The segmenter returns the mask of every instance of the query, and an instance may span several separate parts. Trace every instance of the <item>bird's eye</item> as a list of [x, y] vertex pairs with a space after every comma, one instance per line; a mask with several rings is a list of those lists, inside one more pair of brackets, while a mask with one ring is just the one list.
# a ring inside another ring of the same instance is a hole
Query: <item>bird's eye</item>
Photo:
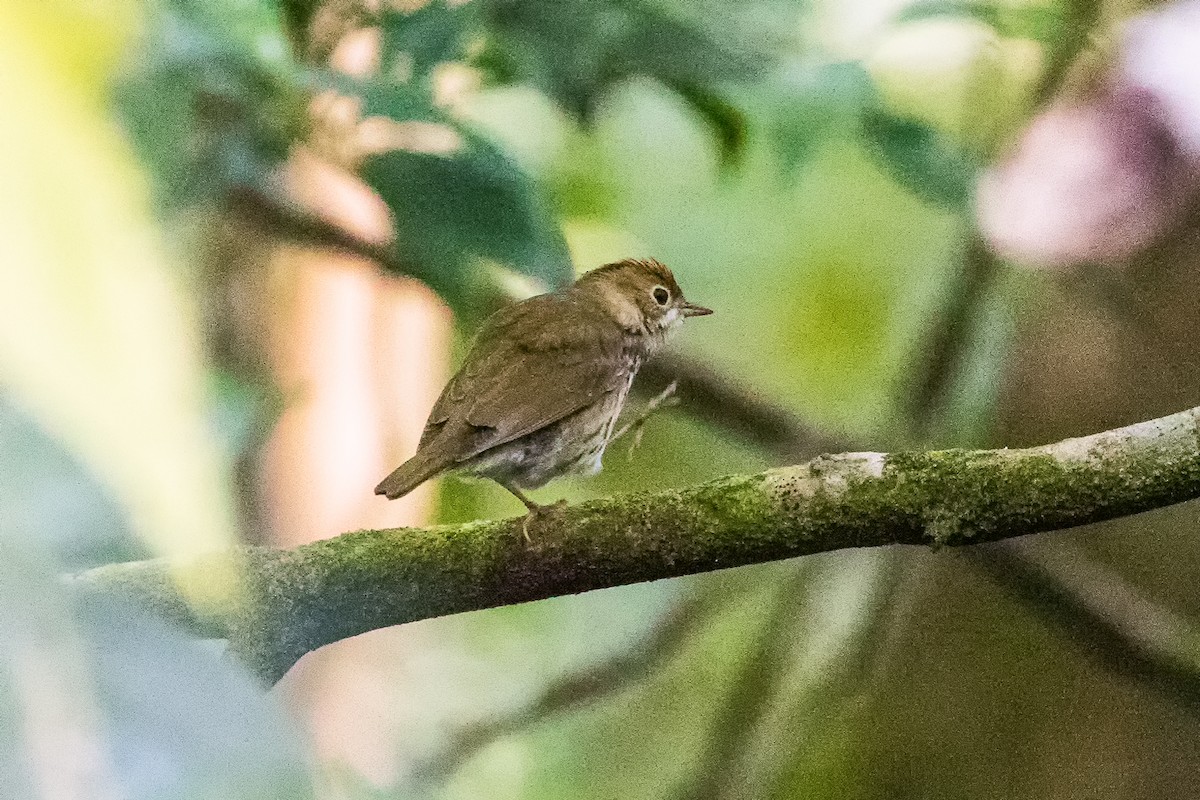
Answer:
[[667, 305], [670, 299], [670, 292], [665, 288], [657, 285], [652, 291], [653, 298], [658, 305], [663, 306]]

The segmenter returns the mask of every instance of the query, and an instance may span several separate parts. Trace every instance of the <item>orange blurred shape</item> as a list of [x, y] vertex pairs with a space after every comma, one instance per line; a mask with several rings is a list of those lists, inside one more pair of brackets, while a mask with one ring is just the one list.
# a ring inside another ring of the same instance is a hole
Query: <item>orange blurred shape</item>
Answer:
[[[357, 257], [288, 247], [279, 253], [284, 296], [274, 324], [273, 369], [286, 406], [267, 448], [265, 467], [267, 514], [277, 544], [290, 546], [360, 528], [419, 524], [428, 518], [431, 490], [428, 486], [401, 500], [389, 502], [372, 494], [374, 484], [415, 450], [424, 421], [446, 377], [446, 355], [449, 344], [449, 312], [429, 289], [416, 281], [385, 275], [374, 264]], [[289, 176], [296, 198], [322, 204], [319, 212], [367, 240], [384, 243], [390, 232], [386, 207], [353, 178], [300, 152]]]
[[[401, 500], [389, 501], [372, 493], [379, 480], [415, 451], [424, 421], [446, 378], [451, 326], [450, 312], [428, 288], [414, 280], [384, 274], [375, 263], [357, 257], [289, 246], [277, 254], [272, 352], [274, 376], [286, 405], [267, 447], [263, 473], [266, 514], [276, 545], [292, 546], [358, 529], [423, 524], [430, 518], [434, 485], [426, 485]], [[401, 735], [391, 699], [398, 681], [396, 649], [407, 649], [407, 631], [396, 628], [332, 645], [304, 658], [282, 686], [294, 710], [306, 719], [319, 760], [343, 764], [379, 787], [392, 783], [398, 778]], [[370, 243], [384, 244], [392, 237], [388, 210], [378, 198], [352, 176], [303, 151], [296, 152], [288, 178], [293, 197]], [[339, 797], [337, 786], [325, 786], [325, 796]]]

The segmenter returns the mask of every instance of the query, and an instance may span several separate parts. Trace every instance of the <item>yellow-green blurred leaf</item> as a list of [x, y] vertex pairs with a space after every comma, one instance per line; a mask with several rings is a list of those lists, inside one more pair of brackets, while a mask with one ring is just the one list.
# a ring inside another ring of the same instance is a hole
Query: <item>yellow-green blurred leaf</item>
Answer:
[[[113, 489], [137, 530], [158, 553], [175, 554], [213, 549], [230, 541], [234, 528], [222, 456], [207, 426], [203, 357], [192, 300], [163, 249], [153, 223], [145, 180], [103, 106], [95, 102], [107, 83], [108, 71], [80, 70], [81, 62], [113, 67], [108, 51], [135, 6], [127, 4], [102, 18], [86, 13], [86, 4], [55, 3], [52, 8], [31, 0], [0, 5], [0, 104], [7, 110], [0, 124], [0, 329], [0, 384]], [[61, 30], [86, 24], [90, 35], [64, 39]], [[93, 59], [79, 53], [95, 41], [100, 52]]]

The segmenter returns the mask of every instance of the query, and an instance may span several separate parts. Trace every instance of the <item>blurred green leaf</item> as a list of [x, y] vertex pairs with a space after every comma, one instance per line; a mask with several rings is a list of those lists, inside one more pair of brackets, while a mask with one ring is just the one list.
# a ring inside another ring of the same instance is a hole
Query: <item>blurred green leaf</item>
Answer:
[[16, 528], [0, 529], [0, 729], [0, 796], [8, 799], [60, 797], [121, 798], [125, 800], [302, 800], [313, 797], [306, 756], [293, 727], [277, 705], [251, 678], [211, 645], [192, 640], [134, 608], [105, 597], [77, 591], [57, 576], [58, 565]]
[[732, 591], [730, 608], [702, 624], [668, 663], [651, 677], [578, 712], [561, 715], [481, 752], [448, 783], [444, 799], [488, 796], [497, 800], [535, 800], [568, 797], [579, 799], [672, 797], [672, 789], [687, 776], [702, 748], [726, 687], [737, 672], [740, 657], [757, 638], [762, 608], [774, 595], [772, 582], [756, 586], [750, 573], [725, 575], [711, 585]]
[[1001, 17], [1001, 11], [994, 3], [948, 0], [920, 0], [904, 6], [892, 19], [893, 23], [900, 24], [947, 16], [977, 20], [993, 27], [999, 28]]
[[421, 278], [454, 304], [467, 304], [475, 277], [473, 273], [478, 259], [490, 260], [518, 270], [552, 287], [573, 279], [570, 257], [556, 222], [531, 179], [493, 143], [434, 108], [420, 91], [399, 85], [370, 87], [365, 93], [365, 114], [385, 116], [399, 123], [432, 123], [433, 127], [423, 129], [436, 143], [429, 153], [401, 147], [369, 157], [360, 173], [393, 211], [397, 234], [397, 247], [415, 276]]
[[873, 108], [866, 113], [863, 120], [863, 133], [869, 151], [878, 158], [896, 181], [922, 199], [947, 208], [965, 208], [972, 196], [977, 166], [965, 152], [953, 144], [947, 136], [922, 123], [897, 117], [879, 108]]
[[22, 733], [22, 720], [16, 711], [19, 707], [20, 700], [9, 680], [0, 680], [0, 796], [14, 800], [37, 797], [32, 781], [26, 767], [26, 759], [19, 757], [23, 750]]
[[872, 692], [879, 661], [889, 655], [892, 616], [888, 613], [888, 604], [894, 602], [898, 569], [896, 553], [878, 550], [840, 553], [818, 558], [809, 567], [803, 591], [803, 622], [798, 623], [790, 661], [778, 677], [774, 701], [764, 712], [750, 742], [746, 742], [744, 760], [730, 796], [790, 799], [798, 795], [813, 799], [855, 796], [855, 789], [871, 779], [862, 770], [866, 756], [863, 743], [872, 731]]
[[302, 800], [315, 796], [299, 734], [276, 701], [216, 646], [192, 640], [131, 608], [103, 598], [83, 597], [75, 605], [76, 617], [95, 684], [94, 690], [114, 768], [125, 795], [133, 800]]
[[719, 93], [698, 84], [678, 82], [671, 86], [707, 124], [714, 133], [717, 139], [719, 153], [724, 166], [733, 166], [737, 164], [745, 150], [748, 134], [748, 124], [744, 112]]
[[71, 600], [62, 584], [55, 581], [51, 564], [42, 557], [37, 546], [21, 539], [21, 531], [0, 527], [0, 699], [0, 782], [5, 799], [19, 800], [52, 797], [119, 798], [119, 776], [115, 773], [81, 633], [73, 617]]
[[938, 426], [934, 440], [964, 447], [986, 447], [993, 443], [996, 413], [1017, 330], [1016, 312], [1029, 298], [1025, 296], [1032, 288], [1021, 280], [1027, 277], [1014, 270], [1002, 270], [990, 279], [974, 306], [969, 328], [963, 338], [961, 359], [957, 371], [949, 381], [945, 407], [937, 421]]
[[286, 157], [289, 147], [303, 129], [305, 101], [301, 74], [290, 59], [288, 45], [277, 16], [266, 3], [196, 3], [189, 0], [174, 0], [152, 6], [138, 53], [128, 61], [115, 89], [122, 120], [138, 153], [155, 178], [162, 198], [171, 206], [184, 206], [221, 198], [229, 186], [258, 185]]
[[477, 2], [451, 4], [446, 0], [430, 0], [418, 9], [407, 13], [386, 7], [381, 16], [382, 41], [381, 60], [385, 74], [393, 74], [402, 57], [407, 56], [410, 60], [413, 78], [424, 82], [437, 64], [458, 59], [463, 55], [465, 35], [477, 24]]
[[57, 441], [45, 433], [11, 398], [0, 392], [0, 513], [10, 534], [38, 541], [42, 546], [52, 549], [66, 569], [79, 570], [105, 563], [147, 557], [146, 548], [133, 537], [125, 515], [108, 490]]
[[613, 185], [606, 155], [595, 139], [584, 134], [577, 134], [572, 136], [554, 163], [547, 180], [549, 194], [553, 197], [558, 211], [562, 217], [572, 220], [587, 219], [602, 220], [611, 215], [615, 207], [617, 192]]
[[1056, 2], [1015, 4], [947, 0], [920, 0], [905, 7], [893, 17], [893, 22], [899, 24], [946, 16], [975, 20], [991, 27], [1003, 37], [1032, 39], [1053, 45], [1068, 34], [1074, 18], [1068, 4]]
[[545, 209], [531, 181], [493, 145], [478, 136], [462, 131], [462, 149], [450, 155], [394, 150], [369, 158], [361, 174], [394, 211], [399, 251], [415, 266], [414, 273], [453, 302], [464, 302], [474, 258], [490, 259], [509, 265], [554, 287], [572, 278], [570, 258], [554, 220]]
[[228, 371], [218, 369], [213, 372], [210, 382], [210, 392], [213, 398], [213, 433], [222, 441], [222, 449], [235, 460], [252, 457], [257, 447], [261, 445], [273, 429], [275, 422], [284, 409], [284, 401], [273, 387], [269, 388]]
[[334, 73], [314, 73], [324, 85], [345, 93], [359, 95], [363, 101], [363, 117], [380, 116], [399, 122], [412, 121], [436, 122], [452, 126], [457, 124], [448, 114], [435, 106], [429, 87], [381, 79], [364, 81], [345, 77]]
[[321, 0], [279, 0], [279, 9], [282, 17], [287, 26], [289, 35], [294, 41], [301, 42], [305, 41], [314, 14], [321, 4]]
[[815, 67], [803, 66], [786, 71], [769, 85], [765, 95], [770, 105], [765, 111], [770, 124], [771, 138], [788, 172], [794, 172], [811, 155], [816, 145], [840, 129], [848, 134], [857, 131], [864, 110], [877, 99], [869, 73], [859, 62], [834, 62], [821, 64]]
[[45, 10], [40, 3], [0, 4], [0, 105], [12, 111], [0, 136], [0, 286], [0, 383], [45, 432], [61, 441], [113, 493], [132, 527], [157, 554], [181, 554], [218, 548], [233, 540], [235, 525], [224, 456], [211, 438], [205, 391], [204, 360], [193, 301], [161, 242], [146, 197], [144, 177], [104, 108], [92, 100], [93, 85], [107, 86], [109, 73], [88, 74], [88, 83], [61, 80], [62, 46], [53, 29], [36, 23]]
[[764, 56], [715, 36], [696, 23], [633, 0], [553, 0], [493, 0], [485, 5], [490, 34], [479, 64], [500, 82], [527, 82], [540, 89], [570, 113], [588, 122], [607, 89], [634, 76], [655, 79], [681, 94], [715, 130], [725, 158], [733, 158], [744, 142], [742, 112], [721, 93], [726, 83], [750, 79], [764, 69]]

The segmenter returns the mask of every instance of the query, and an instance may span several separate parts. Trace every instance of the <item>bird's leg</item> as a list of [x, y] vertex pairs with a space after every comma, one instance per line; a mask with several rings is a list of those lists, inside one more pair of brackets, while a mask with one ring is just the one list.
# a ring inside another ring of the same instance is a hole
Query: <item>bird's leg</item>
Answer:
[[678, 386], [678, 380], [671, 382], [661, 393], [649, 401], [641, 412], [631, 419], [625, 422], [619, 430], [608, 441], [615, 441], [624, 437], [632, 432], [633, 438], [629, 448], [629, 458], [633, 457], [634, 452], [640, 444], [645, 423], [655, 413], [661, 408], [679, 404], [679, 399], [675, 396]]
[[522, 522], [522, 531], [523, 537], [528, 544], [533, 544], [528, 532], [528, 525], [532, 519], [550, 512], [566, 504], [565, 498], [549, 505], [538, 504], [530, 499], [521, 491], [514, 486], [497, 481], [499, 483], [525, 505], [528, 511]]
[[541, 511], [544, 507], [528, 498], [522, 491], [513, 486], [506, 483], [499, 483], [525, 505], [529, 513], [535, 514]]

